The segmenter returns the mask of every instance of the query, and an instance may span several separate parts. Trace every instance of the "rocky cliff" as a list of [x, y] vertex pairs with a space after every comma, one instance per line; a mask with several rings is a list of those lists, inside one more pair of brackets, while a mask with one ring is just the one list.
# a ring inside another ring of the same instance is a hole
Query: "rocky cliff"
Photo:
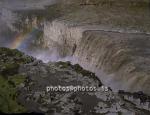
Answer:
[[[50, 62], [46, 64], [41, 61], [34, 58], [26, 55], [22, 53], [17, 50], [12, 50], [5, 48], [0, 48], [0, 59], [1, 57], [0, 64], [0, 110], [1, 114], [3, 113], [12, 114], [27, 113], [41, 115], [45, 114], [46, 115], [54, 115], [58, 114], [69, 115], [75, 115], [73, 114], [84, 115], [82, 114], [91, 115], [104, 114], [108, 115], [112, 114], [119, 115], [117, 114], [133, 115], [131, 114], [150, 115], [150, 102], [149, 104], [150, 97], [140, 92], [131, 93], [122, 91], [117, 92], [113, 92], [109, 87], [103, 85], [100, 81], [95, 74], [85, 70], [77, 64], [73, 65], [69, 62], [58, 62], [56, 63]], [[89, 87], [90, 89], [89, 91], [81, 90], [77, 91], [77, 88], [73, 88], [72, 91], [63, 90], [61, 91], [53, 91], [55, 90], [48, 91], [47, 88], [49, 86], [62, 86], [62, 87], [66, 86], [85, 87]]]

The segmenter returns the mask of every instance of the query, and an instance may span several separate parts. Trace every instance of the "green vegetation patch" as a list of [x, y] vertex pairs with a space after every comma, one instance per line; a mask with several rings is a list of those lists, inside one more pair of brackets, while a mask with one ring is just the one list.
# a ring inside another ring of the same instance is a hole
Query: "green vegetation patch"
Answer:
[[[25, 108], [18, 104], [17, 101], [17, 93], [16, 86], [25, 81], [25, 77], [19, 76], [13, 76], [12, 79], [10, 79], [8, 80], [1, 76], [0, 77], [0, 111], [6, 113], [18, 113], [25, 112]], [[14, 84], [16, 85], [13, 85]]]
[[26, 76], [18, 74], [16, 75], [15, 75], [9, 78], [8, 81], [8, 82], [12, 82], [15, 86], [15, 87], [21, 84], [22, 83], [24, 83], [26, 79]]
[[18, 87], [20, 84], [25, 82], [26, 78], [26, 76], [20, 75], [18, 72], [18, 70], [21, 65], [29, 63], [34, 61], [34, 58], [27, 56], [23, 53], [15, 49], [13, 50], [6, 48], [0, 48], [0, 112], [9, 113], [20, 113], [25, 112], [25, 108], [18, 104], [17, 99], [17, 91]]

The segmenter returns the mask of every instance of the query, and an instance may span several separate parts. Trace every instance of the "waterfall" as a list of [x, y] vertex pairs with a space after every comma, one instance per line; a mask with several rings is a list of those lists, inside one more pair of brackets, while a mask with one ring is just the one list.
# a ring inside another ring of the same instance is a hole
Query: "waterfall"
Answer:
[[150, 35], [138, 32], [134, 32], [114, 31], [103, 30], [101, 29], [97, 30], [93, 29], [93, 30], [88, 28], [87, 30], [81, 26], [73, 26], [69, 24], [63, 22], [57, 21], [46, 23], [44, 29], [44, 37], [45, 45], [51, 50], [57, 49], [57, 53], [64, 58], [72, 55], [72, 59], [68, 60], [74, 63], [78, 63], [84, 68], [93, 72], [97, 74], [104, 84], [111, 87], [115, 90], [119, 90], [121, 89], [129, 91], [142, 91], [146, 93], [149, 92], [149, 83], [150, 79], [149, 74], [150, 67], [148, 65], [150, 62], [148, 55], [149, 55], [150, 43]]

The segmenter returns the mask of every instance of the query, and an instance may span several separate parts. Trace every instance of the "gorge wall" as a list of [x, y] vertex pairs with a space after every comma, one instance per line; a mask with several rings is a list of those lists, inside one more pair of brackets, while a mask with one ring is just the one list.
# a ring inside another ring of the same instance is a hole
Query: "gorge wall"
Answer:
[[76, 47], [76, 46], [82, 37], [83, 28], [82, 30], [82, 28], [74, 27], [71, 25], [70, 26], [62, 22], [63, 23], [56, 21], [55, 21], [51, 23], [45, 23], [44, 28], [44, 36], [45, 46], [49, 47], [49, 49], [55, 50], [53, 49], [57, 50], [58, 54], [62, 57], [68, 56], [72, 56], [75, 51]]

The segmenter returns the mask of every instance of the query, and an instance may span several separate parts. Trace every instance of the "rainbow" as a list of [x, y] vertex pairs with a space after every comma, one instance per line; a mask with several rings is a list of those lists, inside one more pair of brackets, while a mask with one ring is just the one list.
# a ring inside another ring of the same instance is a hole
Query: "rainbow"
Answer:
[[32, 33], [33, 35], [35, 31], [34, 27], [30, 32], [26, 33], [27, 34], [20, 33], [14, 36], [16, 37], [13, 38], [13, 42], [10, 44], [10, 48], [13, 49], [17, 49], [23, 44], [25, 40], [29, 38], [28, 36], [32, 35]]

